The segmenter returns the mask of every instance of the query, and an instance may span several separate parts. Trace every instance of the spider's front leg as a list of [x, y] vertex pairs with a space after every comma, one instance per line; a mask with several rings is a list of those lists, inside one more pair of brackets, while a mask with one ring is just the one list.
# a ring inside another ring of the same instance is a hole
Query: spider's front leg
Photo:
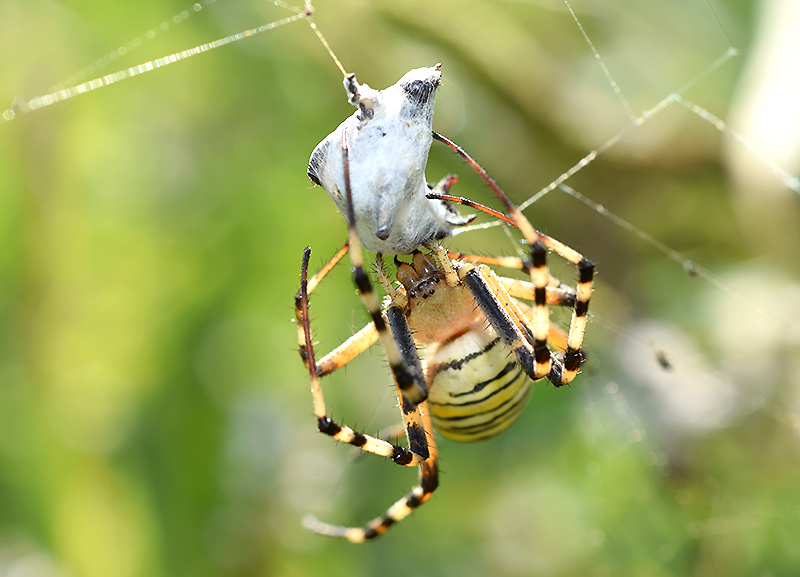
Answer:
[[[404, 427], [412, 448], [422, 445], [426, 454], [424, 458], [414, 452], [375, 437], [357, 432], [332, 420], [328, 415], [319, 381], [320, 371], [317, 365], [309, 321], [308, 293], [310, 284], [307, 277], [310, 248], [306, 247], [304, 254], [301, 275], [301, 288], [296, 297], [296, 309], [302, 342], [301, 353], [310, 373], [312, 397], [320, 431], [339, 441], [355, 446], [367, 452], [390, 458], [396, 463], [409, 466], [419, 465], [419, 483], [408, 493], [388, 509], [386, 513], [370, 521], [362, 527], [345, 527], [324, 523], [311, 516], [304, 519], [304, 524], [308, 529], [324, 535], [346, 539], [352, 542], [360, 542], [380, 536], [393, 525], [406, 517], [417, 507], [428, 500], [438, 485], [438, 456], [433, 437], [433, 431], [425, 401], [409, 412], [419, 418], [421, 428], [416, 439], [412, 443], [407, 407], [403, 407]], [[323, 359], [332, 370], [341, 366], [364, 350], [378, 338], [378, 333], [369, 329], [375, 326], [371, 322], [344, 345], [339, 347]], [[318, 282], [323, 277], [324, 273], [313, 278]], [[327, 272], [331, 267], [326, 265], [322, 271]], [[411, 345], [416, 356], [416, 351], [411, 340]], [[412, 424], [417, 422], [412, 418]]]
[[[419, 465], [419, 484], [381, 515], [361, 527], [345, 527], [327, 524], [310, 517], [305, 520], [306, 527], [320, 534], [347, 539], [352, 542], [361, 542], [379, 536], [395, 523], [403, 519], [417, 507], [428, 500], [438, 485], [438, 461], [432, 426], [425, 402], [427, 389], [418, 352], [405, 316], [405, 310], [397, 303], [391, 303], [383, 310], [368, 275], [364, 269], [362, 251], [355, 225], [349, 169], [347, 135], [345, 130], [342, 142], [345, 190], [348, 207], [349, 236], [348, 241], [354, 281], [361, 299], [373, 322], [358, 333], [348, 342], [360, 352], [378, 339], [382, 344], [394, 378], [409, 446], [408, 450], [378, 438], [363, 434], [335, 422], [328, 416], [319, 382], [320, 372], [316, 363], [308, 316], [308, 261], [311, 249], [306, 248], [301, 271], [301, 288], [296, 300], [296, 310], [300, 327], [301, 351], [309, 371], [314, 405], [320, 431], [338, 440], [389, 458], [402, 465]], [[340, 347], [323, 360], [331, 367], [336, 368], [355, 356], [351, 348]]]
[[558, 359], [552, 354], [546, 345], [550, 330], [550, 322], [545, 318], [545, 332], [543, 338], [536, 333], [536, 307], [534, 311], [533, 326], [500, 280], [491, 269], [483, 265], [466, 264], [458, 267], [459, 278], [469, 290], [487, 320], [526, 374], [534, 381], [547, 377], [557, 385], [560, 380], [563, 367]]
[[[547, 307], [547, 291], [550, 281], [546, 260], [548, 250], [553, 251], [578, 267], [579, 279], [575, 292], [576, 298], [569, 330], [563, 366], [559, 363], [553, 363], [547, 375], [555, 386], [567, 385], [577, 374], [583, 359], [581, 348], [586, 327], [589, 302], [593, 288], [594, 264], [575, 250], [552, 238], [537, 231], [486, 171], [462, 147], [434, 131], [433, 137], [451, 148], [469, 164], [489, 186], [506, 207], [514, 225], [519, 229], [530, 248], [531, 257], [529, 266], [534, 298], [534, 311], [532, 327], [532, 338], [534, 375], [541, 375], [551, 355], [547, 346], [549, 327], [549, 311]], [[473, 278], [471, 290], [484, 291], [480, 282]], [[518, 346], [519, 354], [524, 357], [528, 354], [526, 346]], [[485, 300], [488, 304], [492, 300], [487, 296]]]
[[343, 173], [347, 205], [348, 235], [353, 280], [362, 301], [372, 321], [384, 351], [395, 382], [410, 449], [421, 460], [428, 459], [427, 437], [418, 405], [427, 398], [427, 388], [416, 346], [407, 323], [404, 310], [395, 303], [390, 303], [385, 312], [385, 319], [380, 301], [363, 266], [363, 256], [360, 239], [357, 230], [350, 173], [348, 133], [345, 129], [342, 134]]
[[575, 290], [576, 298], [568, 334], [568, 345], [564, 355], [564, 369], [559, 383], [554, 383], [558, 386], [571, 382], [577, 374], [584, 357], [581, 351], [587, 320], [589, 303], [593, 288], [593, 280], [595, 269], [595, 264], [573, 249], [556, 240], [534, 230], [540, 240], [546, 247], [577, 266], [579, 275], [578, 283]]

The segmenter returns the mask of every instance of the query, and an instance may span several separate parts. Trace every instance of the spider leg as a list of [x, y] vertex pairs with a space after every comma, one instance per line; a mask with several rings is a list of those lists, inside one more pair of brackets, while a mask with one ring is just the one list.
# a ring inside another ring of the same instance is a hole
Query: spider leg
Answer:
[[[329, 261], [306, 282], [306, 301], [308, 293], [311, 294], [316, 287], [322, 280], [334, 267], [349, 250], [349, 243], [345, 243], [342, 248], [337, 251]], [[298, 340], [299, 352], [302, 359], [308, 369], [308, 365], [306, 343], [306, 333], [303, 326], [303, 322], [301, 314], [302, 295], [300, 290], [295, 296], [295, 313], [298, 331]], [[325, 360], [331, 355], [327, 355], [318, 365], [319, 370], [321, 366], [325, 366]], [[360, 352], [367, 348], [372, 343], [368, 343]], [[337, 348], [337, 351], [345, 346], [343, 345]], [[353, 358], [359, 353], [355, 353], [351, 358]], [[303, 266], [307, 269], [307, 262]], [[349, 343], [353, 337], [347, 341]]]
[[[366, 350], [378, 340], [378, 334], [373, 323], [369, 323], [317, 362], [317, 375], [322, 378], [344, 366]], [[385, 270], [381, 255], [377, 255], [376, 262], [376, 272], [381, 285], [393, 301], [400, 303], [404, 307], [406, 302], [404, 295], [399, 294], [392, 284]], [[350, 244], [346, 243], [319, 271], [308, 280], [308, 292], [309, 296], [313, 290], [347, 252]], [[305, 337], [301, 305], [301, 291], [295, 295], [295, 305], [299, 336], [299, 346], [301, 357], [307, 363]], [[405, 437], [406, 433], [405, 425], [402, 421], [390, 427], [377, 433], [377, 437], [394, 443]], [[365, 454], [360, 450], [361, 455]]]
[[418, 459], [424, 460], [428, 458], [427, 440], [418, 405], [427, 398], [427, 388], [416, 346], [407, 323], [404, 310], [393, 302], [387, 306], [384, 317], [379, 299], [363, 266], [363, 255], [360, 240], [358, 236], [352, 198], [349, 157], [348, 132], [343, 130], [341, 146], [343, 157], [344, 180], [348, 211], [348, 236], [353, 279], [365, 307], [371, 318], [386, 356], [391, 371], [394, 378], [410, 449]]
[[545, 319], [544, 335], [537, 334], [536, 322], [541, 322], [541, 317], [537, 318], [541, 307], [534, 307], [533, 326], [492, 270], [483, 265], [476, 266], [469, 264], [459, 268], [459, 277], [467, 287], [489, 323], [526, 373], [534, 381], [550, 376], [551, 380], [560, 378], [561, 364], [551, 353], [547, 345], [550, 327], [549, 320]]
[[546, 346], [549, 327], [549, 316], [546, 300], [546, 288], [549, 283], [546, 260], [547, 250], [551, 250], [577, 266], [579, 273], [575, 303], [568, 336], [568, 346], [564, 354], [564, 368], [550, 373], [550, 378], [556, 386], [567, 384], [575, 377], [583, 359], [580, 349], [582, 344], [587, 320], [588, 306], [593, 288], [594, 264], [573, 249], [554, 239], [535, 230], [528, 220], [484, 169], [461, 147], [434, 131], [433, 138], [447, 145], [468, 162], [490, 187], [505, 206], [515, 224], [530, 247], [531, 263], [529, 268], [534, 291], [533, 347], [537, 365], [545, 365], [550, 356]]
[[537, 232], [542, 243], [550, 250], [556, 253], [577, 266], [579, 273], [579, 277], [576, 289], [576, 300], [570, 324], [568, 336], [568, 345], [564, 358], [564, 369], [561, 384], [569, 383], [576, 376], [583, 359], [581, 348], [587, 322], [588, 307], [593, 287], [593, 281], [595, 265], [575, 250], [548, 236]]
[[[405, 518], [414, 509], [429, 499], [438, 484], [438, 456], [433, 437], [433, 430], [426, 404], [427, 389], [420, 359], [403, 308], [394, 302], [390, 302], [384, 311], [364, 269], [362, 250], [355, 226], [349, 170], [347, 135], [344, 131], [342, 142], [345, 190], [348, 202], [349, 249], [353, 272], [353, 279], [364, 305], [371, 317], [372, 322], [322, 360], [328, 363], [322, 370], [335, 370], [377, 340], [381, 341], [393, 375], [401, 408], [405, 433], [409, 443], [409, 451], [378, 438], [358, 433], [331, 420], [327, 415], [319, 382], [321, 369], [316, 364], [308, 317], [308, 288], [307, 273], [310, 248], [305, 250], [301, 275], [301, 288], [296, 309], [304, 343], [304, 355], [311, 379], [312, 394], [320, 431], [369, 452], [385, 456], [402, 465], [419, 465], [419, 483], [385, 512], [362, 527], [345, 527], [327, 524], [310, 517], [305, 520], [305, 527], [320, 534], [347, 539], [352, 542], [361, 542], [379, 536], [395, 523]], [[378, 254], [379, 279], [386, 274]]]
[[304, 359], [310, 375], [312, 397], [319, 430], [341, 442], [349, 444], [368, 452], [388, 458], [401, 465], [408, 466], [419, 465], [427, 456], [423, 457], [410, 450], [375, 437], [358, 432], [344, 425], [339, 424], [329, 417], [320, 384], [318, 367], [316, 361], [309, 320], [308, 289], [308, 281], [307, 277], [308, 263], [311, 251], [310, 247], [306, 247], [304, 252], [301, 273], [301, 287], [298, 294], [296, 306], [299, 324], [304, 341]]
[[[328, 417], [319, 381], [321, 371], [317, 366], [309, 322], [308, 293], [309, 282], [307, 276], [310, 247], [304, 251], [301, 273], [301, 288], [297, 295], [296, 310], [304, 341], [304, 358], [310, 374], [312, 396], [320, 430], [337, 440], [357, 447], [364, 451], [390, 458], [400, 465], [419, 465], [419, 483], [408, 493], [389, 508], [385, 514], [372, 520], [362, 527], [342, 527], [321, 522], [311, 516], [304, 520], [305, 526], [315, 532], [330, 536], [344, 538], [352, 542], [361, 542], [379, 536], [395, 523], [405, 518], [414, 509], [429, 499], [438, 484], [438, 455], [433, 436], [433, 431], [425, 401], [415, 407], [414, 414], [418, 416], [422, 424], [421, 439], [425, 444], [426, 456], [425, 460], [408, 450], [384, 440], [357, 432], [350, 428], [337, 423]], [[377, 339], [377, 332], [374, 328], [374, 324], [370, 323], [350, 339], [358, 342], [355, 348], [365, 348]], [[340, 366], [355, 355], [353, 350], [345, 351], [346, 343], [322, 359], [333, 359], [330, 363], [331, 371]], [[399, 434], [409, 436], [409, 426], [405, 419]]]
[[[545, 290], [546, 294], [546, 305], [555, 306], [575, 307], [576, 293], [572, 288], [551, 277], [551, 280]], [[518, 298], [530, 300], [534, 300], [535, 292], [535, 287], [529, 282], [517, 279], [503, 277], [499, 277], [499, 280], [508, 291], [511, 296]]]
[[[518, 257], [504, 256], [498, 257], [449, 252], [448, 256], [453, 259], [527, 271], [528, 267], [527, 261]], [[568, 285], [549, 274], [549, 280], [546, 290], [546, 304], [553, 306], [560, 306], [575, 307], [576, 291]], [[534, 287], [532, 283], [513, 278], [499, 277], [501, 281], [512, 296], [529, 300], [534, 300]]]
[[432, 426], [427, 408], [427, 403], [419, 404], [423, 411], [423, 419], [425, 430], [429, 437], [429, 450], [430, 456], [419, 467], [419, 482], [407, 494], [397, 501], [382, 515], [373, 519], [361, 527], [347, 527], [334, 525], [322, 522], [312, 516], [308, 516], [303, 520], [305, 527], [317, 533], [333, 537], [344, 538], [351, 542], [358, 543], [380, 536], [388, 530], [391, 526], [407, 517], [412, 511], [427, 501], [438, 486], [438, 454], [432, 435]]

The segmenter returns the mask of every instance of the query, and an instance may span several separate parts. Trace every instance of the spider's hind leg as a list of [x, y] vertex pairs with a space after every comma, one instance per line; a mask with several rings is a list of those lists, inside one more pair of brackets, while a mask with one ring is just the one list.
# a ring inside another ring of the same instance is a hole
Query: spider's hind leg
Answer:
[[[407, 517], [411, 512], [429, 499], [438, 486], [438, 453], [432, 435], [429, 440], [430, 457], [420, 464], [418, 482], [407, 494], [390, 506], [384, 514], [373, 519], [361, 527], [347, 527], [334, 525], [322, 522], [312, 516], [307, 516], [303, 521], [306, 528], [322, 535], [346, 539], [351, 542], [358, 543], [380, 536], [396, 523]], [[426, 402], [419, 405], [423, 412], [426, 432], [431, 436], [432, 428]]]
[[[381, 535], [390, 527], [407, 516], [417, 507], [428, 500], [438, 485], [438, 461], [432, 426], [425, 401], [427, 397], [427, 387], [416, 345], [405, 317], [405, 309], [393, 300], [383, 309], [363, 264], [363, 256], [355, 225], [349, 170], [347, 135], [344, 131], [342, 145], [344, 160], [345, 191], [348, 201], [349, 247], [354, 283], [372, 322], [354, 337], [360, 346], [380, 340], [387, 358], [395, 383], [400, 402], [404, 428], [409, 444], [408, 450], [378, 438], [363, 434], [338, 424], [328, 417], [319, 382], [320, 373], [316, 364], [308, 317], [308, 291], [307, 272], [310, 249], [306, 248], [301, 273], [301, 289], [298, 295], [298, 318], [305, 351], [304, 355], [311, 379], [312, 394], [320, 431], [363, 450], [387, 457], [402, 465], [419, 465], [419, 483], [381, 515], [361, 527], [346, 527], [327, 524], [310, 517], [305, 520], [306, 527], [318, 533], [355, 542], [361, 542]], [[344, 360], [353, 357], [349, 351], [336, 349], [337, 358]], [[379, 278], [387, 276], [378, 257]], [[341, 366], [335, 359], [331, 365]]]

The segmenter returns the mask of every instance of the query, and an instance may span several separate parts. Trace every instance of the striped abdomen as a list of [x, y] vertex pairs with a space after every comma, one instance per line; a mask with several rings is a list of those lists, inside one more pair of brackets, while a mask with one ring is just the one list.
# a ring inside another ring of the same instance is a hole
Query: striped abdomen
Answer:
[[458, 441], [475, 441], [489, 439], [501, 433], [513, 423], [523, 410], [529, 396], [531, 381], [491, 328], [481, 324], [480, 328], [470, 330], [436, 350], [432, 358], [428, 359], [429, 405], [434, 428], [444, 436]]

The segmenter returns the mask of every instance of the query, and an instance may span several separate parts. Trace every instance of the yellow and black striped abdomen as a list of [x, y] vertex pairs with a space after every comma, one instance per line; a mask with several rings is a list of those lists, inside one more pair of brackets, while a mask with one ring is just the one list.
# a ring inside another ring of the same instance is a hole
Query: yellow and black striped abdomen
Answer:
[[480, 330], [472, 330], [437, 349], [429, 364], [429, 392], [428, 401], [434, 428], [445, 437], [461, 441], [477, 441], [492, 438], [507, 429], [522, 412], [529, 396], [531, 382], [490, 326], [487, 331], [482, 325]]

